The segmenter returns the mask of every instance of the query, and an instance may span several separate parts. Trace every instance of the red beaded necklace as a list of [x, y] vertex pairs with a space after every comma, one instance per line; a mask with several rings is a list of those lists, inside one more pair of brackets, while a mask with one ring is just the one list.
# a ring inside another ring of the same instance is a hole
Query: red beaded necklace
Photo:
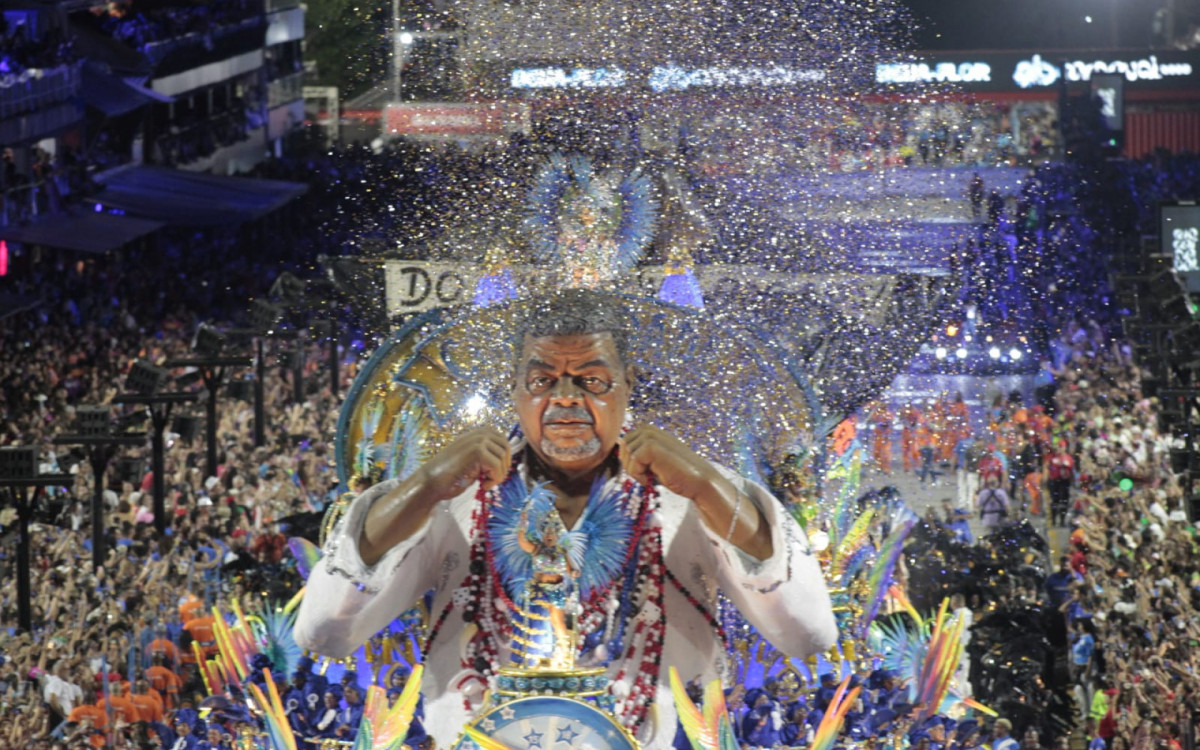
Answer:
[[[658, 515], [658, 492], [654, 484], [640, 485], [627, 477], [621, 487], [627, 512], [636, 519], [622, 570], [637, 565], [627, 592], [627, 576], [618, 574], [605, 586], [591, 592], [577, 626], [581, 635], [585, 636], [611, 627], [613, 618], [636, 617], [631, 628], [625, 625], [621, 654], [610, 655], [621, 664], [609, 689], [614, 699], [613, 711], [617, 719], [633, 732], [644, 724], [649, 708], [656, 698], [666, 627], [663, 583], [668, 579], [703, 616], [724, 642], [724, 633], [719, 623], [667, 568], [664, 559], [661, 521]], [[496, 571], [493, 549], [487, 530], [491, 507], [496, 500], [495, 492], [479, 488], [471, 518], [469, 573], [442, 610], [421, 647], [422, 654], [427, 654], [452, 610], [460, 607], [464, 621], [478, 628], [467, 647], [461, 665], [488, 680], [500, 662], [500, 643], [507, 643], [511, 633], [510, 615], [516, 609]], [[604, 604], [609, 598], [620, 604], [606, 617]], [[506, 481], [513, 478], [521, 459], [517, 455]], [[464, 708], [470, 710], [469, 700], [464, 696]]]

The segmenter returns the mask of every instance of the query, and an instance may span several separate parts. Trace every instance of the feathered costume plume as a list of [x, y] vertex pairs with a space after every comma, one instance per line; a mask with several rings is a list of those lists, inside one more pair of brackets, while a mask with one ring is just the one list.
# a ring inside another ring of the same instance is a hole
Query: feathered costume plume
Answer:
[[528, 195], [528, 211], [525, 221], [538, 263], [558, 267], [566, 265], [569, 259], [563, 255], [570, 248], [564, 236], [564, 224], [576, 219], [571, 212], [577, 210], [576, 201], [588, 203], [596, 222], [612, 224], [603, 240], [610, 249], [604, 261], [608, 268], [596, 269], [606, 276], [621, 277], [635, 267], [653, 236], [657, 217], [657, 207], [650, 180], [636, 169], [619, 181], [612, 173], [596, 174], [590, 159], [580, 155], [568, 157], [555, 152], [542, 166]]
[[371, 685], [368, 689], [360, 726], [352, 750], [400, 750], [416, 712], [423, 675], [423, 665], [416, 664], [403, 690], [393, 706], [388, 707], [385, 690], [376, 685]]
[[[598, 478], [592, 488], [591, 497], [575, 530], [567, 533], [562, 540], [575, 570], [580, 571], [579, 583], [581, 600], [586, 601], [592, 591], [603, 588], [622, 568], [629, 554], [633, 523], [620, 502], [622, 495], [619, 484], [606, 492], [603, 478]], [[519, 596], [532, 573], [531, 557], [520, 546], [517, 536], [525, 531], [520, 522], [520, 518], [528, 503], [531, 507], [530, 524], [536, 527], [536, 515], [541, 508], [553, 508], [553, 496], [545, 486], [539, 484], [527, 492], [519, 476], [501, 485], [498, 500], [492, 507], [489, 523], [489, 532], [496, 545], [495, 560], [499, 574], [510, 596]]]
[[867, 605], [864, 609], [859, 630], [864, 637], [869, 626], [875, 618], [891, 584], [893, 572], [903, 550], [903, 543], [917, 521], [914, 513], [912, 518], [908, 518], [895, 526], [879, 548], [875, 561], [866, 578], [869, 595]]
[[265, 694], [257, 684], [250, 684], [250, 691], [263, 715], [272, 750], [297, 750], [296, 740], [291, 728], [277, 688], [269, 669], [264, 671], [266, 677], [265, 684], [267, 689]]
[[411, 398], [394, 417], [388, 445], [382, 449], [381, 456], [386, 462], [385, 479], [404, 479], [413, 473], [428, 457], [428, 445], [429, 417], [422, 398]]
[[873, 509], [862, 512], [839, 541], [832, 555], [827, 573], [828, 578], [842, 588], [846, 587], [869, 555], [873, 552], [868, 531], [876, 513]]
[[849, 532], [857, 517], [857, 497], [861, 476], [861, 450], [856, 448], [848, 451], [836, 461], [827, 473], [827, 479], [841, 479], [842, 483], [833, 509], [830, 528], [831, 543], [836, 547]]
[[847, 675], [839, 685], [822, 718], [815, 732], [814, 737], [810, 750], [831, 750], [841, 730], [846, 715], [854, 705], [862, 688], [856, 687], [847, 693], [850, 680], [853, 675]]
[[953, 679], [960, 662], [963, 649], [962, 637], [965, 621], [949, 612], [949, 599], [944, 599], [933, 621], [917, 619], [914, 626], [907, 626], [900, 620], [875, 624], [873, 631], [878, 638], [885, 668], [894, 670], [911, 680], [909, 687], [910, 703], [922, 703], [925, 707], [917, 718], [919, 722], [960, 702], [986, 713], [994, 713], [988, 708], [970, 699], [953, 693], [951, 689]]
[[362, 477], [370, 478], [375, 470], [379, 455], [379, 447], [375, 442], [374, 435], [382, 421], [386, 407], [383, 399], [379, 399], [363, 410], [360, 419], [360, 438], [356, 446], [356, 451], [354, 463], [355, 472]]
[[670, 684], [680, 722], [694, 750], [738, 750], [739, 746], [727, 713], [722, 686], [720, 680], [712, 680], [705, 688], [702, 704], [702, 708], [698, 708], [690, 699], [680, 679], [677, 669], [672, 665], [669, 670]]

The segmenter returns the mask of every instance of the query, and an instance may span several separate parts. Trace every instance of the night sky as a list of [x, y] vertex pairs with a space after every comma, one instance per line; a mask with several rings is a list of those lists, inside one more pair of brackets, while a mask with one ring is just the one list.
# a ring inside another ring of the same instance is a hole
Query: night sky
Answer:
[[[1165, 4], [1164, 0], [907, 0], [907, 4], [924, 26], [916, 32], [916, 46], [920, 49], [966, 50], [975, 49], [1073, 49], [1122, 47], [1143, 49], [1150, 46], [1152, 18], [1156, 10]], [[1183, 31], [1187, 26], [1186, 16], [1195, 11], [1197, 3], [1190, 0], [1178, 0]], [[1112, 44], [1114, 33], [1114, 12], [1117, 45]], [[1092, 22], [1085, 20], [1090, 14]]]

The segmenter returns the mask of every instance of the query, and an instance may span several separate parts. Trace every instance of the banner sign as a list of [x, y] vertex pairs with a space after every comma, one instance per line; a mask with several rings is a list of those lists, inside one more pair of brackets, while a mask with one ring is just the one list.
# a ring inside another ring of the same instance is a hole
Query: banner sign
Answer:
[[632, 90], [648, 89], [656, 93], [711, 89], [765, 89], [796, 86], [824, 81], [827, 75], [825, 70], [813, 68], [800, 68], [782, 64], [734, 66], [730, 65], [690, 66], [667, 64], [636, 70], [631, 70], [616, 66], [580, 66], [548, 64], [514, 68], [507, 75], [506, 88], [513, 91]]
[[964, 91], [1030, 91], [1047, 90], [1062, 84], [1088, 83], [1098, 76], [1120, 76], [1128, 89], [1159, 88], [1200, 88], [1200, 55], [1195, 52], [1165, 51], [1145, 55], [1124, 51], [1073, 51], [1067, 52], [962, 53], [960, 57], [952, 53], [918, 53], [918, 60], [876, 64], [876, 83], [901, 86], [923, 84], [950, 83]]
[[1124, 57], [1075, 59], [1070, 55], [1057, 59], [1046, 59], [1035, 53], [1031, 58], [1019, 61], [1012, 73], [1012, 81], [1022, 89], [1051, 86], [1063, 78], [1069, 83], [1090, 81], [1093, 75], [1114, 75], [1121, 76], [1130, 83], [1163, 81], [1169, 79], [1190, 79], [1195, 71], [1192, 64], [1186, 61], [1172, 62], [1160, 61], [1159, 56], [1153, 54], [1140, 58]]
[[457, 137], [500, 136], [516, 132], [527, 132], [529, 128], [530, 109], [527, 103], [489, 102], [483, 103], [388, 103], [384, 111], [384, 136], [428, 136]]
[[384, 264], [386, 297], [388, 314], [393, 316], [425, 311], [441, 307], [449, 307], [471, 303], [476, 283], [481, 274], [478, 266], [460, 264], [417, 261], [389, 261]]
[[[695, 272], [704, 293], [729, 292], [745, 287], [802, 296], [811, 294], [827, 303], [834, 299], [848, 300], [858, 307], [843, 312], [854, 317], [874, 319], [885, 310], [893, 281], [890, 276], [843, 273], [811, 274], [778, 272], [751, 265], [713, 264], [696, 266]], [[389, 316], [393, 318], [438, 308], [472, 304], [476, 286], [485, 271], [483, 266], [475, 264], [423, 261], [385, 261], [384, 265], [386, 305]], [[625, 292], [646, 297], [656, 297], [664, 275], [663, 266], [644, 266], [628, 280]], [[516, 266], [510, 269], [519, 288], [525, 280], [545, 275], [544, 267]]]
[[1099, 101], [1101, 115], [1104, 119], [1107, 128], [1115, 133], [1123, 131], [1125, 127], [1124, 120], [1124, 92], [1125, 80], [1122, 76], [1110, 74], [1093, 75], [1090, 81], [1092, 96]]
[[[1044, 51], [1031, 50], [1006, 52], [918, 52], [908, 59], [878, 62], [864, 56], [862, 65], [874, 65], [876, 84], [901, 88], [922, 85], [948, 84], [966, 92], [1002, 92], [1047, 91], [1060, 84], [1088, 83], [1095, 75], [1120, 75], [1131, 90], [1162, 88], [1200, 88], [1200, 51], [1161, 50], [1152, 53], [1121, 50]], [[684, 65], [669, 63], [626, 66], [612, 62], [566, 63], [549, 61], [491, 68], [499, 89], [526, 96], [559, 93], [653, 92], [662, 93], [718, 89], [729, 90], [777, 89], [800, 87], [825, 81], [829, 71], [770, 62], [747, 65]]]
[[1162, 251], [1172, 258], [1172, 267], [1183, 280], [1187, 289], [1191, 292], [1200, 292], [1200, 207], [1194, 201], [1160, 205], [1160, 234]]

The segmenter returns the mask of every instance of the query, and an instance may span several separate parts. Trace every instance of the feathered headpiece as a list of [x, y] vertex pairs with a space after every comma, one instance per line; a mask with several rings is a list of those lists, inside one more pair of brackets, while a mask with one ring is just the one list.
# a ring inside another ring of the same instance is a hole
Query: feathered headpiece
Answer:
[[525, 222], [537, 261], [560, 271], [561, 281], [569, 286], [601, 287], [612, 283], [634, 268], [654, 235], [657, 207], [650, 180], [637, 169], [624, 176], [611, 170], [597, 174], [590, 159], [580, 155], [568, 157], [553, 153], [540, 169], [528, 198], [528, 214]]

